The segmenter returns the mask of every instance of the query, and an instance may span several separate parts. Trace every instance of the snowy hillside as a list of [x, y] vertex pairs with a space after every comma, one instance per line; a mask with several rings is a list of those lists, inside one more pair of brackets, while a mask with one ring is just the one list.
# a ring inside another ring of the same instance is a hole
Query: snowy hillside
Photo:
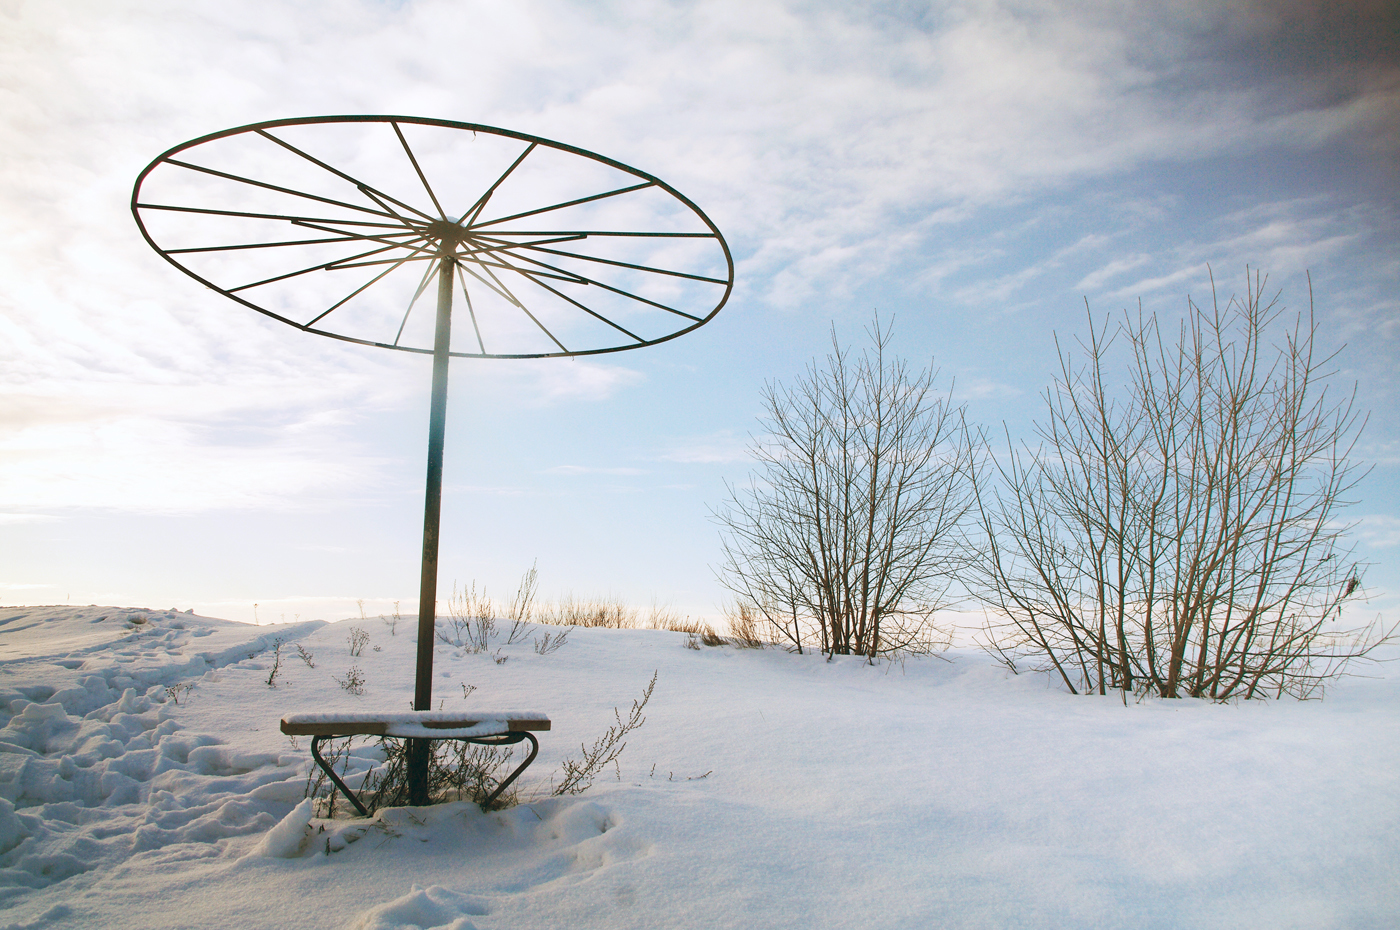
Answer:
[[[553, 720], [517, 808], [485, 815], [469, 803], [383, 811], [374, 819], [315, 820], [303, 798], [311, 757], [277, 729], [284, 713], [339, 710], [408, 710], [413, 687], [413, 630], [377, 620], [254, 627], [175, 612], [96, 608], [0, 608], [0, 928], [721, 928], [1359, 928], [1400, 926], [1400, 684], [1395, 677], [1344, 681], [1323, 702], [1224, 704], [1067, 696], [1041, 675], [1011, 676], [975, 651], [874, 667], [771, 649], [687, 648], [686, 634], [647, 630], [575, 630], [558, 652], [538, 656], [529, 640], [479, 654], [439, 646], [433, 693], [446, 709], [514, 708], [546, 712]], [[619, 763], [582, 796], [551, 797], [549, 778], [638, 699], [655, 671], [657, 688]], [[353, 666], [365, 680], [360, 696], [340, 686]], [[370, 634], [360, 656], [349, 654], [354, 627]], [[269, 687], [275, 639], [283, 639], [282, 664]], [[375, 761], [368, 743], [356, 756], [360, 770]]]

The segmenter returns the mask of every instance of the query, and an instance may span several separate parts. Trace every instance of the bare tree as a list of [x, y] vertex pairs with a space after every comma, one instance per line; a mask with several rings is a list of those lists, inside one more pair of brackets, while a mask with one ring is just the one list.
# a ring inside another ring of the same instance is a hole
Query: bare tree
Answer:
[[931, 365], [916, 372], [888, 353], [891, 331], [876, 318], [867, 330], [872, 344], [856, 358], [838, 343], [833, 327], [831, 352], [820, 369], [815, 360], [794, 387], [769, 384], [765, 390], [764, 433], [750, 447], [758, 468], [745, 489], [728, 488], [730, 500], [714, 515], [726, 531], [721, 582], [798, 650], [814, 642], [824, 653], [874, 656], [902, 651], [928, 651], [940, 640], [932, 620], [965, 556], [958, 534], [971, 510], [972, 443], [961, 408], [933, 390], [936, 372]]
[[[1356, 595], [1361, 581], [1338, 516], [1364, 472], [1350, 457], [1364, 421], [1354, 409], [1354, 395], [1336, 398], [1326, 390], [1333, 356], [1315, 355], [1318, 327], [1310, 306], [1273, 345], [1264, 336], [1282, 314], [1277, 295], [1265, 302], [1266, 279], [1255, 272], [1243, 298], [1215, 299], [1207, 310], [1188, 300], [1188, 314], [1174, 345], [1165, 345], [1155, 318], [1125, 315], [1115, 334], [1092, 321], [1081, 368], [1061, 349], [1061, 376], [1046, 394], [1046, 421], [1037, 425], [1040, 448], [1011, 449], [998, 466], [1000, 488], [978, 492], [988, 558], [978, 562], [968, 584], [992, 611], [988, 644], [1011, 666], [1028, 657], [1055, 671], [1071, 691], [1143, 690], [1165, 697], [1309, 697], [1389, 636], [1375, 624], [1348, 630], [1338, 624], [1343, 602]], [[1129, 384], [1117, 399], [1105, 382], [1113, 344], [1120, 339], [1128, 353]]]

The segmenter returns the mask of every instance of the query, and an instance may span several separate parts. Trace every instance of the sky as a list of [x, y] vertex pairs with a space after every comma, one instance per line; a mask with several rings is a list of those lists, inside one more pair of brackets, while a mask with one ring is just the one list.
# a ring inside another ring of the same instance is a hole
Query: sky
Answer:
[[161, 151], [203, 134], [268, 119], [359, 113], [445, 118], [516, 130], [590, 150], [662, 178], [698, 205], [723, 233], [735, 257], [734, 293], [709, 324], [666, 344], [591, 359], [454, 360], [446, 438], [440, 595], [472, 582], [503, 599], [533, 563], [543, 596], [609, 596], [701, 617], [720, 613], [720, 532], [710, 513], [751, 470], [746, 450], [767, 382], [790, 382], [836, 338], [858, 346], [874, 311], [893, 322], [896, 353], [940, 368], [940, 381], [989, 429], [1028, 439], [1057, 366], [1056, 339], [1069, 346], [1097, 318], [1139, 305], [1172, 321], [1194, 300], [1243, 291], [1246, 267], [1264, 272], [1290, 313], [1307, 309], [1310, 273], [1321, 346], [1339, 352], [1332, 384], [1370, 414], [1354, 457], [1371, 468], [1347, 512], [1374, 612], [1395, 616], [1400, 582], [1400, 215], [1400, 17], [1387, 2], [1052, 3], [512, 2], [0, 2], [0, 603], [146, 605], [256, 622], [416, 611], [430, 366], [425, 358], [322, 339], [264, 317], [179, 274], [143, 241], [128, 207], [135, 176]]

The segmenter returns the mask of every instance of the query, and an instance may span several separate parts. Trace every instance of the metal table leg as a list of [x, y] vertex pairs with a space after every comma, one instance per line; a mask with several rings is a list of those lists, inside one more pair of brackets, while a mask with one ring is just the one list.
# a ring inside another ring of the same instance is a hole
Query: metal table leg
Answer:
[[500, 738], [478, 738], [465, 741], [485, 745], [508, 745], [527, 740], [531, 743], [531, 750], [527, 757], [497, 788], [481, 805], [483, 811], [489, 810], [491, 806], [504, 790], [512, 784], [521, 773], [534, 761], [539, 748], [537, 739], [529, 731], [521, 731], [506, 734]]
[[355, 795], [334, 771], [332, 766], [326, 762], [319, 752], [319, 745], [322, 740], [338, 737], [331, 737], [318, 735], [312, 737], [311, 750], [313, 757], [322, 770], [327, 774], [334, 784], [356, 808], [362, 816], [369, 816], [369, 812]]
[[[529, 731], [519, 731], [490, 737], [457, 737], [464, 742], [492, 746], [511, 745], [527, 740], [531, 745], [530, 752], [523, 762], [494, 790], [480, 806], [483, 811], [489, 810], [491, 806], [506, 789], [511, 785], [536, 758], [539, 747], [538, 740]], [[314, 760], [331, 780], [336, 788], [350, 801], [362, 816], [370, 817], [370, 812], [324, 759], [319, 750], [320, 741], [342, 737], [317, 735], [312, 738], [311, 749]]]

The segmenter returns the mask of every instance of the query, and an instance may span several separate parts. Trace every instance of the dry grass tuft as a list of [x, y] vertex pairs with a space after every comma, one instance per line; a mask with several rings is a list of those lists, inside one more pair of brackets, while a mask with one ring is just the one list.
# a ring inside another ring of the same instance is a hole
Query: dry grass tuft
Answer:
[[653, 603], [647, 623], [649, 628], [688, 634], [691, 640], [697, 644], [713, 647], [726, 644], [724, 638], [718, 635], [707, 622], [687, 616], [683, 617], [668, 607], [663, 608]]
[[628, 629], [637, 627], [637, 611], [616, 597], [610, 596], [587, 599], [577, 598], [568, 593], [555, 604], [540, 608], [534, 616], [534, 622], [559, 626], [598, 627], [621, 629]]
[[763, 648], [764, 642], [758, 637], [758, 615], [753, 606], [747, 603], [740, 602], [725, 606], [724, 613], [729, 629], [729, 641], [739, 648]]
[[701, 627], [701, 623], [692, 619], [688, 616], [683, 617], [669, 607], [661, 607], [654, 600], [649, 613], [646, 626], [651, 629], [663, 630], [688, 633], [698, 633]]

